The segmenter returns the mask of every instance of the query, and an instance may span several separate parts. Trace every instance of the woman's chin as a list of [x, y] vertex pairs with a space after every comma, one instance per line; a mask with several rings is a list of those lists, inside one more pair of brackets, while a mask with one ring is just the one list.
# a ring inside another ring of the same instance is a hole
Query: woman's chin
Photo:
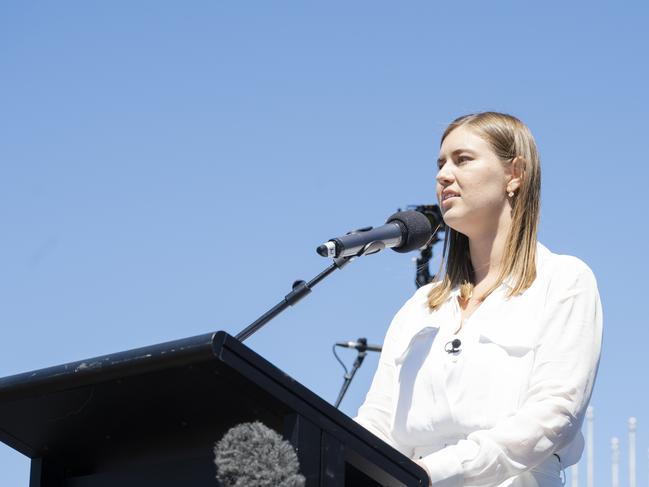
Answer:
[[458, 217], [457, 213], [454, 213], [452, 209], [443, 212], [443, 218], [445, 225], [457, 231], [461, 231], [457, 228], [462, 226], [462, 218]]
[[447, 227], [452, 229], [457, 232], [467, 235], [470, 233], [471, 225], [467, 220], [467, 218], [462, 218], [457, 215], [447, 213], [443, 214], [443, 219]]

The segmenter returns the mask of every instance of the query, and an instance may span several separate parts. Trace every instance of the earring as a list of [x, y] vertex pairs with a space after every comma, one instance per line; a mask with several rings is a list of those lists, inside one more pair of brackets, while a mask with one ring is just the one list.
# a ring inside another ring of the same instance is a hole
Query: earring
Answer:
[[511, 199], [514, 195], [514, 192], [512, 191], [511, 190], [508, 194], [508, 195]]

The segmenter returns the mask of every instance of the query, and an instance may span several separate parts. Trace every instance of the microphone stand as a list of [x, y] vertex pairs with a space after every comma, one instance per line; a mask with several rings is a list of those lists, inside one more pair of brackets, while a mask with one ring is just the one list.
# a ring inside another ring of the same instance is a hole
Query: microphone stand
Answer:
[[338, 409], [340, 404], [350, 385], [357, 371], [362, 364], [367, 354], [367, 350], [366, 348], [367, 342], [367, 338], [360, 338], [357, 340], [361, 346], [357, 348], [358, 352], [357, 357], [352, 367], [351, 372], [346, 373], [344, 376], [344, 381], [335, 404], [336, 409]]
[[406, 210], [412, 210], [417, 211], [423, 214], [428, 218], [433, 229], [433, 235], [427, 244], [420, 251], [420, 255], [416, 260], [416, 273], [415, 282], [417, 289], [433, 281], [436, 276], [430, 274], [429, 263], [433, 256], [432, 249], [433, 245], [440, 241], [438, 234], [439, 230], [445, 231], [444, 223], [441, 211], [438, 205], [408, 205]]
[[419, 288], [431, 282], [434, 278], [434, 276], [431, 276], [429, 268], [429, 262], [433, 256], [432, 249], [432, 243], [421, 250], [420, 251], [420, 256], [416, 260], [416, 274], [415, 283], [418, 289]]
[[[378, 252], [386, 247], [382, 241], [375, 241], [367, 244], [355, 255], [351, 256], [334, 258], [334, 263], [307, 283], [301, 280], [295, 281], [292, 287], [292, 291], [284, 297], [284, 299], [236, 335], [235, 338], [242, 342], [248, 338], [275, 317], [290, 306], [294, 305], [307, 295], [311, 293], [311, 288], [317, 284], [334, 271], [343, 267], [354, 258]], [[424, 213], [430, 221], [436, 221], [437, 216], [441, 221], [441, 213], [437, 205], [421, 205], [413, 208], [417, 211]], [[429, 246], [436, 242], [436, 231], [429, 242]], [[361, 228], [360, 230], [349, 232], [354, 233], [366, 230]], [[424, 275], [422, 279], [428, 279], [431, 277]]]
[[320, 282], [337, 269], [341, 269], [348, 263], [356, 257], [364, 254], [371, 244], [368, 244], [359, 254], [352, 256], [335, 258], [331, 265], [307, 283], [302, 280], [295, 281], [292, 286], [292, 291], [285, 296], [284, 299], [236, 335], [235, 338], [242, 342], [248, 338], [275, 317], [290, 306], [294, 305], [307, 295], [311, 293], [311, 288]]

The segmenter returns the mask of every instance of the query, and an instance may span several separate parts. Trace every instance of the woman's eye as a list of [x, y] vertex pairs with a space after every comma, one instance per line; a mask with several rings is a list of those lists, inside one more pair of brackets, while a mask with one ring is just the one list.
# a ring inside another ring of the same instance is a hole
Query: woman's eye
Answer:
[[467, 162], [471, 160], [471, 157], [467, 156], [459, 156], [458, 159], [458, 163], [462, 163]]

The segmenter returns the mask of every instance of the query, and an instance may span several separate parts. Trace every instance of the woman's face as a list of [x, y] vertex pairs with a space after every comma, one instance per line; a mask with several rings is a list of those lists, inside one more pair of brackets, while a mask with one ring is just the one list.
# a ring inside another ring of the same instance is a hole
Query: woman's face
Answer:
[[447, 135], [441, 146], [438, 162], [438, 173], [436, 179], [436, 193], [446, 224], [455, 230], [472, 238], [489, 233], [493, 233], [507, 218], [510, 207], [507, 201], [507, 192], [518, 188], [516, 181], [511, 178], [511, 168], [503, 165], [488, 143], [469, 128], [460, 126]]

